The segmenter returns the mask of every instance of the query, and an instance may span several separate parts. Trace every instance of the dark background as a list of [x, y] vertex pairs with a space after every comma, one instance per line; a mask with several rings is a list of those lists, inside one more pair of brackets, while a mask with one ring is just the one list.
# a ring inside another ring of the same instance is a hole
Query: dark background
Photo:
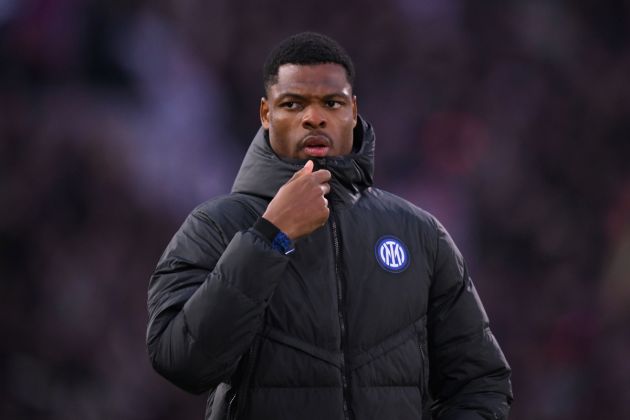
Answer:
[[144, 343], [147, 280], [167, 242], [194, 205], [228, 191], [244, 153], [259, 124], [258, 107], [262, 89], [260, 69], [268, 50], [287, 35], [307, 29], [321, 31], [339, 40], [356, 62], [359, 111], [377, 130], [377, 186], [393, 191], [436, 215], [448, 228], [465, 255], [496, 334], [514, 370], [512, 420], [630, 419], [630, 50], [630, 4], [623, 1], [474, 1], [470, 0], [320, 1], [301, 4], [283, 1], [112, 0], [0, 0], [0, 325], [3, 339], [0, 348], [0, 419], [201, 419], [205, 398], [187, 395], [158, 376], [149, 366]]

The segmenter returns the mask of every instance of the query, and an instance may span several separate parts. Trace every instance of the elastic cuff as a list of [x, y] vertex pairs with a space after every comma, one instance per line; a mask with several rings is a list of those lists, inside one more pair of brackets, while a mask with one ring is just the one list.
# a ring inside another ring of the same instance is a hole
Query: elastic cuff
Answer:
[[258, 219], [252, 228], [254, 229], [269, 241], [271, 244], [276, 236], [280, 231], [274, 224], [265, 219], [261, 215]]

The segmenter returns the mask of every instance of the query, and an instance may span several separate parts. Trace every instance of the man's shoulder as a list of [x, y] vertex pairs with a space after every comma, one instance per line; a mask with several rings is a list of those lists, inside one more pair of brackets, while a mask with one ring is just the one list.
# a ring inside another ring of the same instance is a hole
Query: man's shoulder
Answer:
[[377, 188], [372, 187], [367, 190], [365, 194], [365, 204], [373, 208], [377, 208], [385, 212], [392, 213], [403, 216], [411, 217], [422, 223], [435, 227], [437, 223], [437, 219], [429, 212], [405, 199], [393, 193]]

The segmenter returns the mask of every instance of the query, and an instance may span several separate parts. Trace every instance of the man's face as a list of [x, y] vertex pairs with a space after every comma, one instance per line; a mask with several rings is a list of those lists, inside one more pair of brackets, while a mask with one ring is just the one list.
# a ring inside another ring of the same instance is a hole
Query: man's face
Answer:
[[262, 98], [260, 108], [260, 116], [263, 127], [268, 130], [271, 147], [281, 157], [300, 159], [344, 155], [351, 153], [353, 142], [353, 129], [357, 122], [357, 112], [356, 97], [352, 95], [352, 89], [348, 81], [344, 67], [338, 64], [296, 65], [292, 64], [284, 64], [278, 68], [278, 81], [267, 89], [267, 98]]

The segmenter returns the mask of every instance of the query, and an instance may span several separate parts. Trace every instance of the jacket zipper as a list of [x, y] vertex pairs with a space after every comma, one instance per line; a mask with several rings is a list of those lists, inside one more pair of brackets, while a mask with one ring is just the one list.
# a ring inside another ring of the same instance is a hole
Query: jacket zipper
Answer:
[[338, 315], [340, 327], [340, 338], [342, 382], [343, 390], [343, 411], [345, 420], [350, 420], [351, 416], [349, 408], [350, 394], [348, 379], [349, 373], [345, 355], [346, 341], [347, 339], [344, 312], [344, 293], [343, 289], [344, 283], [341, 274], [339, 266], [341, 258], [341, 251], [336, 217], [331, 208], [331, 227], [334, 251], [334, 255], [335, 271], [337, 287], [338, 309]]

